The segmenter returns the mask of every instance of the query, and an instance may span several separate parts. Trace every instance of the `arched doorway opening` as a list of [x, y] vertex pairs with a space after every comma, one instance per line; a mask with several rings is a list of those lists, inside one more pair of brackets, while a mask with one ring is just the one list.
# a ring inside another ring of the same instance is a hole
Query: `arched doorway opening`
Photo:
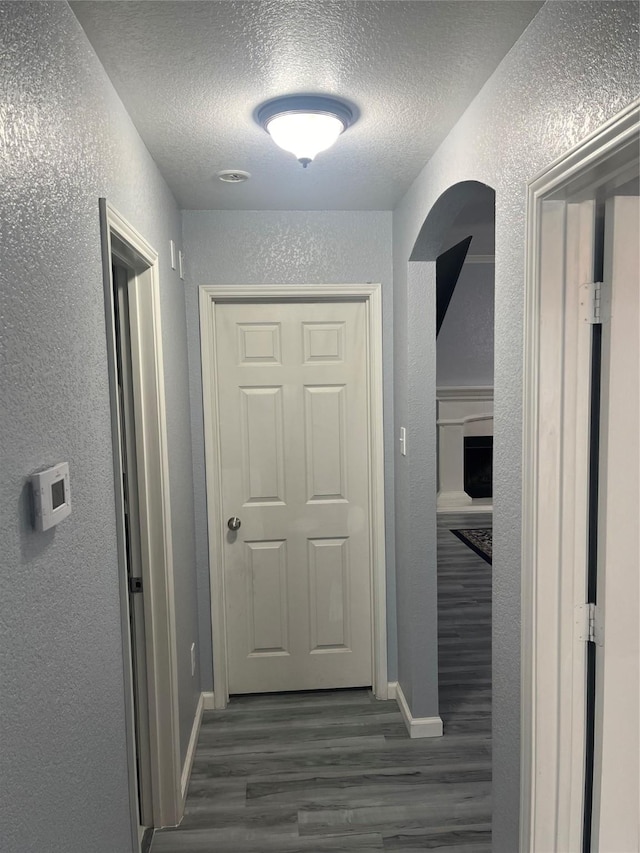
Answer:
[[435, 324], [425, 327], [425, 334], [435, 337], [435, 410], [437, 437], [437, 482], [431, 485], [437, 492], [438, 701], [444, 732], [486, 735], [491, 732], [491, 658], [493, 399], [495, 216], [495, 190], [482, 183], [470, 181], [456, 184], [440, 196], [427, 217], [412, 252], [411, 261], [431, 265], [430, 282], [435, 285]]

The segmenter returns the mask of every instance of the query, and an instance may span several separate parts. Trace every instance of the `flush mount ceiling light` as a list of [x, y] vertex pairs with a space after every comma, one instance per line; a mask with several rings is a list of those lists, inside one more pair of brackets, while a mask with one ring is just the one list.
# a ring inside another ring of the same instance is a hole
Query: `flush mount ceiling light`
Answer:
[[294, 154], [305, 169], [319, 152], [326, 150], [333, 145], [339, 136], [354, 120], [353, 110], [344, 103], [331, 97], [309, 95], [294, 95], [280, 98], [267, 102], [258, 109], [256, 119], [270, 135], [278, 146]]

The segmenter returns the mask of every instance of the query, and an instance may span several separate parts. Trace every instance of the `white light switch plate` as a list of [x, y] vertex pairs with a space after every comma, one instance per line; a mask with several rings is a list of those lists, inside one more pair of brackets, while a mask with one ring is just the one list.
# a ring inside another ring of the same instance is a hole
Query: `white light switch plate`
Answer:
[[195, 674], [196, 663], [195, 648], [195, 643], [191, 643], [191, 675], [194, 676]]
[[406, 430], [403, 426], [400, 429], [400, 436], [399, 438], [401, 455], [406, 456], [407, 452], [406, 435]]

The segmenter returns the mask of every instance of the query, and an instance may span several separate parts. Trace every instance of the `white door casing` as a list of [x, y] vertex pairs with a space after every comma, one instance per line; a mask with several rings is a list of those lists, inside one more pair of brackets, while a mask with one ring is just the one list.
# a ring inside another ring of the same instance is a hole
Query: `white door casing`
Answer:
[[[224, 707], [230, 692], [312, 689], [373, 683], [376, 695], [386, 699], [386, 626], [385, 622], [380, 321], [379, 285], [201, 288], [201, 325], [214, 653], [214, 692], [216, 707]], [[237, 515], [243, 524], [237, 533], [229, 532], [226, 519]]]
[[606, 204], [603, 291], [602, 360], [597, 607], [605, 641], [596, 647], [596, 705], [592, 850], [596, 853], [640, 850], [639, 808], [640, 778], [639, 700], [640, 696], [639, 609], [640, 432], [640, 199], [636, 196], [609, 197]]
[[584, 784], [586, 684], [585, 671], [587, 545], [588, 541], [589, 427], [591, 339], [585, 283], [593, 280], [594, 201], [637, 176], [640, 101], [636, 101], [532, 180], [529, 186], [527, 221], [523, 445], [521, 787], [520, 852], [572, 853], [581, 851]]
[[534, 556], [537, 566], [555, 566], [557, 573], [538, 586], [533, 630], [535, 641], [532, 675], [537, 687], [532, 716], [533, 751], [531, 756], [535, 771], [536, 818], [528, 851], [579, 851], [580, 847], [584, 783], [586, 672], [586, 645], [577, 621], [586, 601], [587, 585], [589, 418], [591, 371], [591, 326], [584, 322], [580, 306], [581, 286], [593, 273], [595, 205], [591, 200], [570, 205], [562, 201], [545, 201], [541, 213], [540, 245], [542, 261], [539, 310], [544, 320], [540, 327], [538, 376], [539, 402], [536, 429], [538, 449], [535, 515], [540, 534]]
[[171, 525], [171, 513], [158, 263], [158, 254], [131, 225], [104, 199], [100, 199], [100, 212], [105, 309], [111, 405], [118, 558], [120, 573], [120, 603], [122, 632], [127, 752], [133, 850], [139, 846], [132, 666], [129, 621], [129, 594], [126, 570], [127, 565], [119, 400], [112, 263], [115, 244], [120, 258], [132, 271], [128, 286], [137, 470], [144, 611], [153, 822], [155, 827], [175, 825], [181, 821], [184, 805], [181, 788], [177, 663]]

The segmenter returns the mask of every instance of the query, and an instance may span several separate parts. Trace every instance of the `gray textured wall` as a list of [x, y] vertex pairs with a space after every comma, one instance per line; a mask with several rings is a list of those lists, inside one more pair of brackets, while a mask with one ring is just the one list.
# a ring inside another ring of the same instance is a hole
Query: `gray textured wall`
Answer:
[[[394, 305], [394, 315], [400, 303], [403, 307], [401, 321], [393, 330], [402, 332], [402, 339], [395, 349], [396, 403], [401, 406], [402, 417], [397, 417], [396, 436], [403, 425], [407, 431], [407, 455], [401, 457], [397, 442], [395, 448], [396, 522], [396, 576], [398, 647], [398, 679], [414, 717], [430, 717], [438, 714], [437, 607], [437, 577], [433, 537], [436, 514], [436, 491], [431, 485], [435, 470], [435, 458], [432, 454], [431, 435], [436, 418], [436, 397], [435, 374], [429, 367], [435, 364], [435, 263], [413, 263], [408, 271], [408, 286]], [[411, 311], [407, 310], [406, 293], [412, 293]], [[409, 380], [399, 382], [401, 375]]]
[[[411, 389], [419, 374], [427, 372], [431, 378], [425, 384], [435, 384], [435, 361], [416, 361], [408, 321], [424, 308], [425, 297], [408, 274], [408, 262], [426, 218], [443, 192], [459, 181], [481, 181], [496, 189], [495, 343], [494, 622], [494, 741], [494, 853], [511, 853], [518, 848], [520, 673], [520, 587], [522, 339], [526, 184], [536, 173], [632, 101], [640, 90], [638, 59], [638, 4], [623, 2], [547, 2], [431, 160], [394, 213], [394, 285], [395, 411], [396, 427], [404, 424], [412, 411]], [[407, 540], [397, 533], [398, 626], [415, 617], [402, 594], [425, 572], [435, 573], [435, 521], [432, 517], [423, 553], [417, 559]], [[396, 456], [396, 518], [404, 507], [414, 531], [422, 521], [421, 503], [405, 506], [403, 502], [414, 481], [411, 467]], [[434, 259], [449, 224], [443, 216], [430, 222], [430, 234], [422, 234], [417, 258], [424, 260]], [[435, 492], [435, 428], [429, 428], [426, 469], [421, 474], [425, 501]], [[431, 399], [423, 398], [420, 409], [423, 422], [433, 424]], [[425, 601], [422, 620], [435, 618], [435, 602]], [[404, 665], [400, 641], [399, 669], [402, 681]], [[412, 633], [423, 640], [418, 624]]]
[[[0, 219], [0, 429], [2, 456], [0, 487], [0, 550], [2, 566], [0, 605], [0, 846], [4, 853], [87, 853], [125, 853], [130, 850], [128, 786], [125, 748], [124, 703], [109, 401], [98, 210], [98, 196], [106, 196], [161, 254], [160, 270], [177, 605], [181, 738], [185, 751], [199, 685], [190, 673], [189, 647], [196, 630], [194, 535], [184, 289], [167, 262], [168, 240], [181, 241], [181, 219], [170, 194], [66, 3], [1, 3], [2, 65], [0, 72], [0, 179], [3, 192]], [[32, 531], [28, 518], [26, 481], [33, 470], [63, 460], [69, 460], [74, 511], [59, 527], [40, 535]]]
[[493, 382], [494, 358], [494, 265], [483, 263], [464, 263], [437, 340], [437, 386], [491, 386]]
[[205, 284], [361, 283], [370, 281], [382, 284], [384, 336], [383, 345], [386, 508], [387, 518], [387, 583], [389, 678], [394, 680], [396, 671], [396, 651], [393, 501], [392, 297], [391, 212], [280, 212], [185, 211], [182, 217], [188, 272], [187, 317], [189, 328], [189, 347], [196, 512], [196, 536], [200, 622], [201, 666], [203, 689], [211, 689], [212, 668], [209, 593], [208, 542], [207, 532], [198, 303], [198, 286]]

